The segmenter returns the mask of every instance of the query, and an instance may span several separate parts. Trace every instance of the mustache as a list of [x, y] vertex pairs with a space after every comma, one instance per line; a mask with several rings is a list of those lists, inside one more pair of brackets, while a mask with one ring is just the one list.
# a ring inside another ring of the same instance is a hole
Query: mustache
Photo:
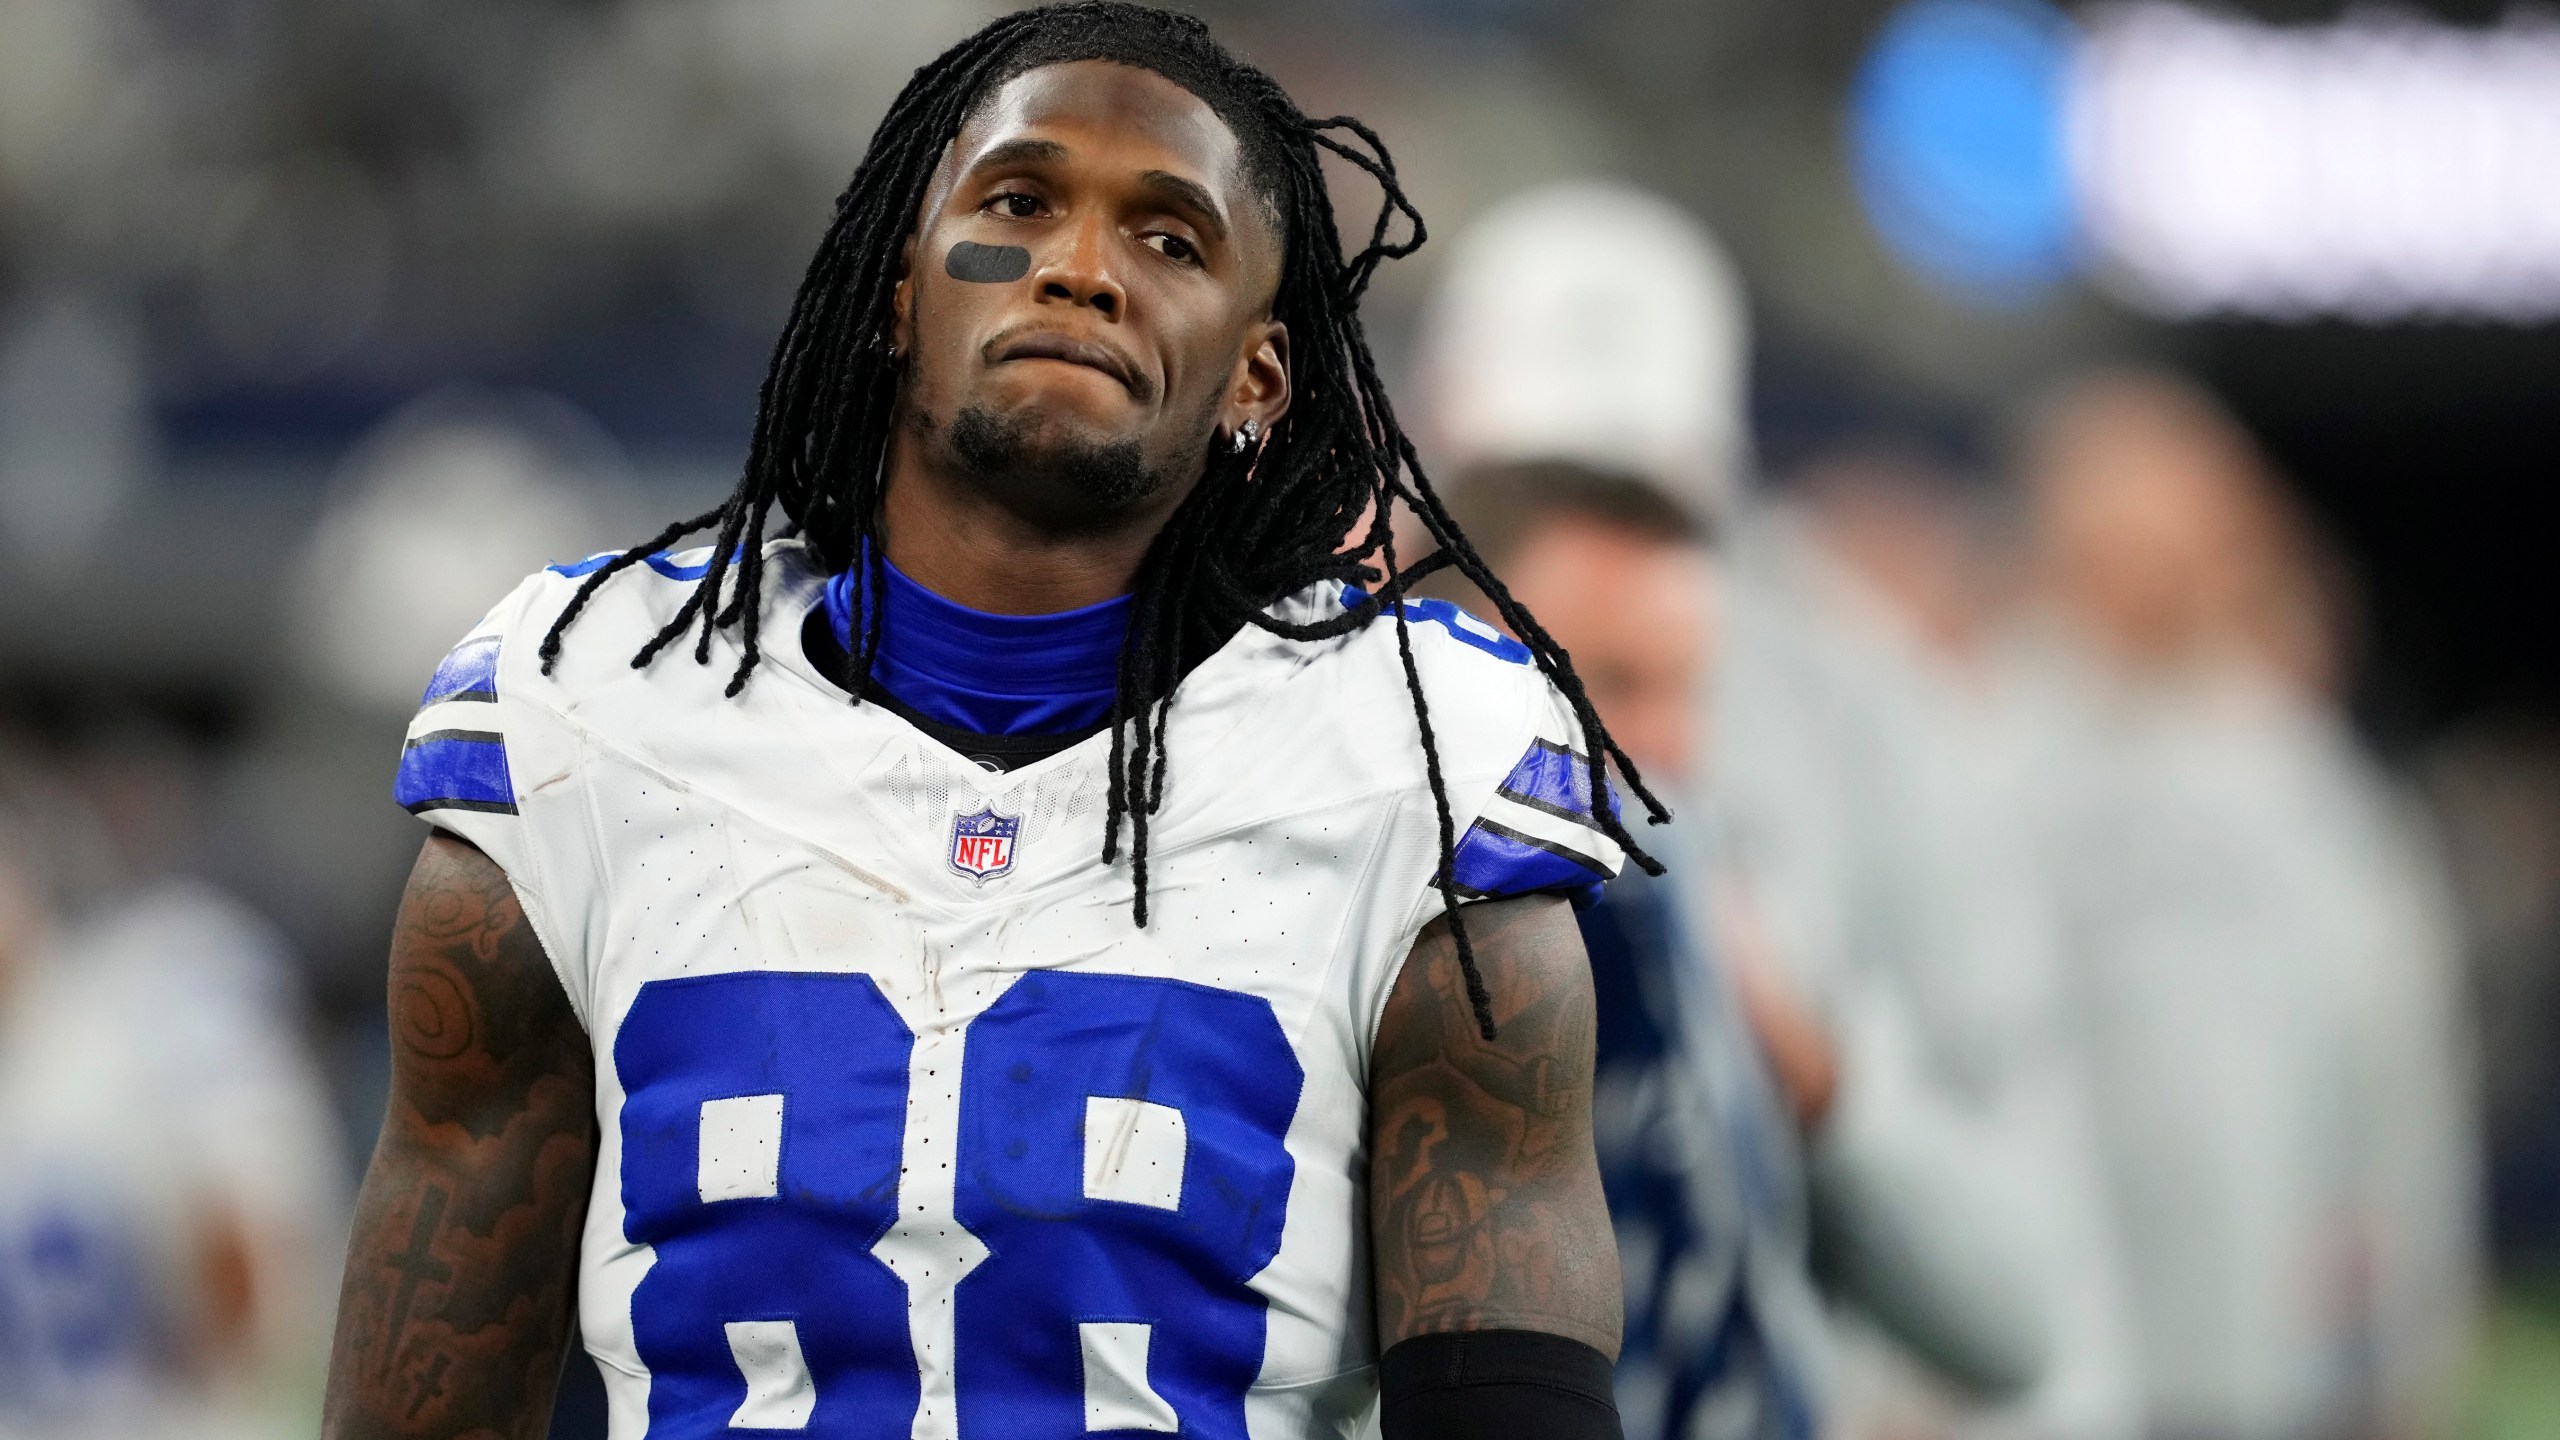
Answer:
[[991, 366], [1015, 360], [1041, 358], [1085, 365], [1112, 376], [1140, 403], [1151, 403], [1156, 397], [1156, 386], [1133, 358], [1113, 345], [1035, 324], [1026, 324], [1000, 332], [982, 347], [982, 359]]

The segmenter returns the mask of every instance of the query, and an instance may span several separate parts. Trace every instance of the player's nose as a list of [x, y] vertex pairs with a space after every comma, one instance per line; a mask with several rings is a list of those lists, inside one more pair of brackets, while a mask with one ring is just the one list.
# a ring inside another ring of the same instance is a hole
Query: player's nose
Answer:
[[1110, 262], [1110, 228], [1104, 216], [1087, 217], [1065, 230], [1042, 258], [1034, 278], [1036, 295], [1042, 303], [1063, 303], [1089, 307], [1114, 322], [1125, 314], [1126, 293]]

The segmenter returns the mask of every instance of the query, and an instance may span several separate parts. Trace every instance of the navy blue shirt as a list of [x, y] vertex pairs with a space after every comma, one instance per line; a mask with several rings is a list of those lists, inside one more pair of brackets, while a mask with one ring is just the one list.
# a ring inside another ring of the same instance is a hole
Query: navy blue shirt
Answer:
[[1579, 919], [1593, 971], [1598, 1020], [1594, 1097], [1595, 1143], [1619, 1248], [1627, 1300], [1618, 1379], [1620, 1411], [1628, 1440], [1682, 1440], [1699, 1434], [1743, 1440], [1810, 1440], [1818, 1432], [1810, 1386], [1819, 1364], [1806, 1350], [1805, 1326], [1819, 1314], [1804, 1266], [1795, 1139], [1760, 1056], [1672, 882], [1630, 869]]

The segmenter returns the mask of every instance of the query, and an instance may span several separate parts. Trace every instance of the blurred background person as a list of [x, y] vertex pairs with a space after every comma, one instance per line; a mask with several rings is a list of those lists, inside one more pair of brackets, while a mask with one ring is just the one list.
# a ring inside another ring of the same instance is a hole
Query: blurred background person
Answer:
[[[1698, 727], [1715, 668], [1721, 601], [1711, 538], [1748, 451], [1741, 400], [1748, 324], [1732, 266], [1701, 226], [1658, 197], [1620, 182], [1587, 179], [1534, 188], [1506, 199], [1463, 234], [1426, 316], [1417, 379], [1426, 426], [1453, 511], [1516, 597], [1560, 607], [1541, 621], [1577, 658], [1590, 697], [1659, 794], [1689, 796], [1699, 776]], [[1697, 815], [1662, 835], [1669, 874], [1613, 886], [1581, 917], [1601, 1013], [1594, 1121], [1627, 1283], [1627, 1332], [1618, 1369], [1621, 1412], [1631, 1436], [1813, 1436], [1829, 1426], [1830, 1344], [1806, 1267], [1807, 1213], [1794, 1108], [1821, 1102], [1829, 1056], [1809, 1019], [1800, 1024], [1794, 1071], [1773, 1071], [1750, 1025], [1746, 990], [1719, 949], [1719, 921], [1698, 878], [1712, 862], [1712, 838]], [[1499, 620], [1497, 608], [1460, 581], [1424, 587]], [[1649, 258], [1642, 268], [1617, 264], [1579, 235]]]
[[[2021, 698], [2000, 660], [2006, 613], [1996, 491], [1964, 472], [1943, 441], [1912, 428], [1831, 440], [1802, 461], [1755, 513], [1763, 671], [1736, 679], [1732, 741], [1735, 804], [1796, 900], [1785, 921], [1848, 964], [1879, 966], [1909, 1009], [1917, 1060], [1939, 1091], [1938, 1143], [1965, 1151], [2028, 1212], [1974, 1212], [2008, 1232], [2040, 1278], [2052, 1341], [2047, 1369], [2030, 1390], [2002, 1405], [1963, 1395], [1870, 1346], [1861, 1405], [1877, 1429], [1952, 1434], [2140, 1434], [2143, 1425], [2122, 1247], [2089, 1102], [2059, 903], [2038, 870], [2039, 811]], [[1879, 1182], [1850, 1170], [1843, 1186]]]
[[[2008, 904], [2015, 825], [1952, 859], [1946, 817], [2003, 814], [1996, 801], [1968, 807], [1967, 779], [1926, 747], [1939, 733], [1905, 725], [1880, 656], [1851, 655], [1796, 592], [1759, 506], [1738, 503], [1749, 460], [1742, 416], [1747, 332], [1742, 294], [1719, 245], [1676, 206], [1624, 184], [1583, 180], [1508, 198], [1460, 238], [1426, 320], [1418, 383], [1441, 451], [1480, 466], [1450, 482], [1455, 504], [1488, 506], [1529, 582], [1568, 592], [1601, 677], [1645, 675], [1643, 714], [1689, 733], [1656, 744], [1693, 811], [1714, 824], [1683, 878], [1688, 903], [1717, 928], [1731, 983], [1810, 1147], [1816, 1261], [1842, 1304], [1894, 1339], [1844, 1376], [1836, 1421], [1851, 1434], [1900, 1422], [1893, 1354], [1922, 1359], [1955, 1409], [2036, 1434], [2136, 1434], [2132, 1385], [2113, 1285], [2114, 1251], [2038, 913]], [[1645, 517], [1688, 506], [1737, 522], [1732, 648], [1676, 665], [1668, 651], [1698, 646], [1670, 599], [1643, 590]], [[1481, 469], [1501, 457], [1547, 455], [1648, 477], [1651, 509], [1569, 467]]]
[[[1808, 1270], [1801, 1158], [1784, 1088], [1769, 1068], [1712, 927], [1681, 875], [1697, 867], [1697, 819], [1649, 833], [1674, 873], [1614, 883], [1579, 919], [1593, 966], [1598, 1019], [1594, 1136], [1617, 1235], [1628, 1308], [1617, 1372], [1620, 1416], [1629, 1436], [1809, 1440], [1824, 1433], [1829, 1341]], [[1697, 704], [1714, 664], [1717, 592], [1708, 525], [1658, 487], [1633, 476], [1550, 459], [1481, 467], [1447, 481], [1452, 513], [1509, 589], [1572, 654], [1592, 702], [1652, 784], [1682, 788], [1693, 778]], [[1421, 590], [1485, 616], [1497, 610], [1463, 581], [1433, 578]]]
[[2481, 1207], [2474, 1063], [2449, 897], [2408, 798], [2369, 760], [2336, 706], [2346, 654], [2343, 598], [2325, 554], [2249, 439], [2194, 387], [2164, 373], [2125, 372], [2086, 378], [2047, 401], [2030, 421], [2023, 450], [2037, 597], [2051, 626], [2034, 658], [2056, 733], [2038, 780], [2049, 809], [2044, 857], [2058, 880], [2110, 1174], [2125, 1226], [2147, 1402], [2163, 1434], [2204, 1437], [2449, 1434], [2474, 1312]]
[[0, 1437], [249, 1437], [298, 1431], [318, 1394], [312, 1347], [326, 1331], [326, 1248], [338, 1237], [345, 1180], [336, 1127], [305, 1046], [286, 959], [272, 930], [214, 888], [160, 870], [172, 779], [148, 737], [127, 732], [51, 767], [78, 777], [69, 787], [34, 779], [18, 746], [0, 756]]
[[[2055, 918], [2028, 862], [2032, 847], [1996, 695], [1985, 692], [1968, 649], [1979, 642], [1958, 525], [1926, 504], [1940, 480], [1917, 461], [1848, 453], [1814, 460], [1783, 495], [1761, 494], [1736, 531], [1730, 658], [1715, 717], [1715, 791], [1741, 871], [1754, 887], [1772, 959], [1819, 1008], [1841, 1054], [1841, 1093], [1816, 1140], [1817, 1255], [1857, 1320], [1848, 1407], [1872, 1433], [2131, 1436], [2143, 1433], [2120, 1276], [2122, 1262], [2065, 1008]], [[1874, 537], [1848, 516], [1851, 495], [1897, 510]], [[1898, 470], [1913, 484], [1897, 506], [1884, 498]]]

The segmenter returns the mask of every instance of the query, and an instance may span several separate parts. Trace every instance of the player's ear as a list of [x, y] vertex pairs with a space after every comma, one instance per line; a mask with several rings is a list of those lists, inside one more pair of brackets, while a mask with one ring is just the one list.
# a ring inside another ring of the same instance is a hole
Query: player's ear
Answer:
[[1284, 323], [1268, 319], [1252, 328], [1237, 362], [1221, 424], [1231, 434], [1249, 420], [1256, 422], [1261, 432], [1268, 433], [1287, 412], [1291, 401], [1288, 333]]
[[914, 353], [912, 329], [912, 260], [916, 246], [916, 237], [911, 234], [901, 248], [897, 268], [898, 278], [892, 293], [893, 318], [891, 340], [899, 355], [910, 356]]

